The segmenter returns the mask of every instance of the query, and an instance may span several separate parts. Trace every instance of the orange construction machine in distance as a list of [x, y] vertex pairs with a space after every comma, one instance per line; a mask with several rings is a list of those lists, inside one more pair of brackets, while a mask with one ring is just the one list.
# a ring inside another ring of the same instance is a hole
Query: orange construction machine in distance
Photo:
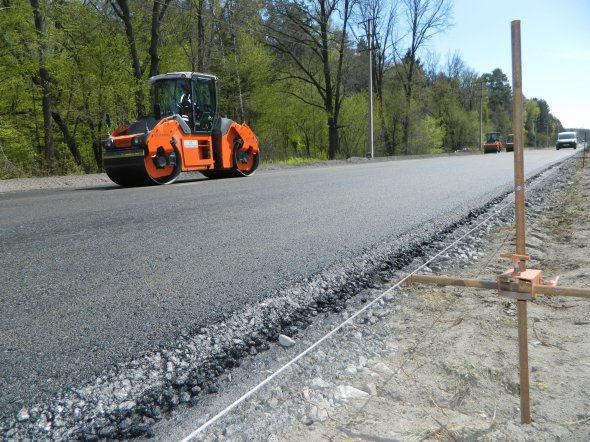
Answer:
[[130, 125], [116, 129], [103, 144], [103, 167], [112, 181], [123, 186], [136, 186], [154, 184], [168, 184], [174, 182], [182, 171], [198, 171], [210, 178], [233, 176], [250, 176], [256, 171], [259, 161], [259, 147], [257, 138], [248, 126], [219, 116], [218, 109], [217, 77], [207, 74], [188, 72], [176, 72], [151, 77], [148, 81], [151, 87], [152, 114]]
[[509, 134], [506, 140], [505, 146], [506, 152], [513, 152], [514, 150], [514, 136], [513, 134]]
[[484, 154], [489, 153], [499, 153], [502, 148], [502, 143], [499, 132], [491, 132], [486, 134], [486, 141], [483, 146]]

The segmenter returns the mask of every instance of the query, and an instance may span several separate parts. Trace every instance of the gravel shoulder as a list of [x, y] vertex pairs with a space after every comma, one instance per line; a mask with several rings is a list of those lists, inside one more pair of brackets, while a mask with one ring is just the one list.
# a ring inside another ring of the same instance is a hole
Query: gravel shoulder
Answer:
[[[581, 441], [590, 440], [590, 340], [590, 304], [584, 299], [541, 297], [529, 305], [529, 355], [532, 425], [520, 425], [516, 304], [490, 291], [450, 287], [440, 288], [416, 285], [393, 290], [354, 321], [210, 427], [195, 436], [193, 440], [327, 441], [398, 441], [450, 440]], [[557, 177], [554, 194], [534, 197], [538, 200], [527, 209], [527, 252], [532, 256], [531, 268], [541, 268], [548, 279], [560, 274], [560, 286], [590, 287], [590, 257], [587, 249], [590, 244], [589, 196], [590, 173], [575, 166], [572, 175]], [[395, 282], [395, 278], [383, 283], [385, 287], [361, 292], [341, 314], [321, 319], [306, 330], [305, 336], [295, 336], [296, 345], [290, 349], [277, 346], [251, 360], [245, 359], [242, 366], [218, 384], [225, 400], [208, 397], [196, 407], [177, 411], [154, 426], [156, 440], [180, 440], [279, 367]], [[502, 214], [429, 266], [435, 273], [492, 280], [509, 266], [498, 254], [515, 250], [513, 217]], [[424, 262], [417, 258], [396, 277]]]
[[[586, 299], [541, 297], [529, 305], [529, 355], [532, 425], [520, 425], [520, 416], [516, 304], [486, 290], [416, 286], [401, 291], [399, 313], [384, 318], [382, 326], [387, 332], [382, 350], [353, 376], [346, 380], [346, 384], [368, 393], [362, 398], [350, 400], [336, 411], [331, 411], [319, 422], [305, 422], [281, 432], [279, 440], [483, 440], [586, 441], [590, 439], [590, 303]], [[532, 257], [531, 268], [541, 268], [546, 278], [561, 275], [560, 285], [590, 287], [590, 230], [589, 171], [578, 169], [572, 179], [553, 195], [543, 210], [529, 220], [527, 234], [527, 251]], [[506, 226], [493, 233], [483, 255], [466, 268], [448, 273], [457, 276], [492, 279], [509, 266], [498, 254], [515, 250], [514, 227]]]
[[76, 175], [33, 178], [19, 178], [0, 180], [0, 194], [2, 193], [26, 191], [46, 189], [69, 188], [79, 188], [113, 184], [106, 174], [102, 173], [100, 174]]

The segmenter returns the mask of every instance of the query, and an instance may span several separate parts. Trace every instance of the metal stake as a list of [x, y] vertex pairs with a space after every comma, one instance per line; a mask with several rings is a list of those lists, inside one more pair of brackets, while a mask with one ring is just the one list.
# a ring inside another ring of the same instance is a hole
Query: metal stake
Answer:
[[[525, 213], [524, 209], [525, 197], [524, 167], [523, 154], [523, 106], [522, 83], [520, 20], [513, 20], [511, 24], [512, 56], [513, 84], [513, 97], [512, 104], [514, 143], [515, 202], [516, 230], [516, 255], [526, 255], [525, 228]], [[527, 305], [527, 300], [518, 300], [518, 329], [519, 351], [521, 422], [527, 424], [531, 423], [529, 383], [528, 354]], [[519, 260], [519, 273], [526, 271], [526, 260]]]

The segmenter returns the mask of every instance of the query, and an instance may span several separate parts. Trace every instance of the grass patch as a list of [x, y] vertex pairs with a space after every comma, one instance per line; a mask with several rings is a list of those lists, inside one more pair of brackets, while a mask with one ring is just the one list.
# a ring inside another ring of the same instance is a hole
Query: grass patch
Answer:
[[576, 216], [584, 211], [583, 207], [579, 204], [577, 204], [577, 205], [571, 208], [570, 208], [558, 219], [557, 224], [560, 226], [565, 225], [569, 225], [573, 223], [573, 220]]

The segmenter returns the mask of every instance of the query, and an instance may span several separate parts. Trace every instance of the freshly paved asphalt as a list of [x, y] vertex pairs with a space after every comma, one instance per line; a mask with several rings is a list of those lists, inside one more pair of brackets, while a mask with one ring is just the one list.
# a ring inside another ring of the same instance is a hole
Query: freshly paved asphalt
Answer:
[[[390, 241], [420, 224], [473, 204], [498, 187], [511, 186], [513, 173], [512, 155], [504, 153], [496, 155], [471, 155], [260, 172], [248, 179], [207, 180], [195, 179], [168, 186], [129, 189], [112, 186], [7, 193], [0, 195], [0, 267], [2, 271], [0, 290], [0, 417], [53, 394], [59, 389], [92, 377], [110, 366], [175, 337], [185, 326], [206, 324], [221, 313], [230, 312], [276, 291], [381, 241]], [[527, 173], [570, 155], [574, 152], [549, 150], [526, 152]]]

